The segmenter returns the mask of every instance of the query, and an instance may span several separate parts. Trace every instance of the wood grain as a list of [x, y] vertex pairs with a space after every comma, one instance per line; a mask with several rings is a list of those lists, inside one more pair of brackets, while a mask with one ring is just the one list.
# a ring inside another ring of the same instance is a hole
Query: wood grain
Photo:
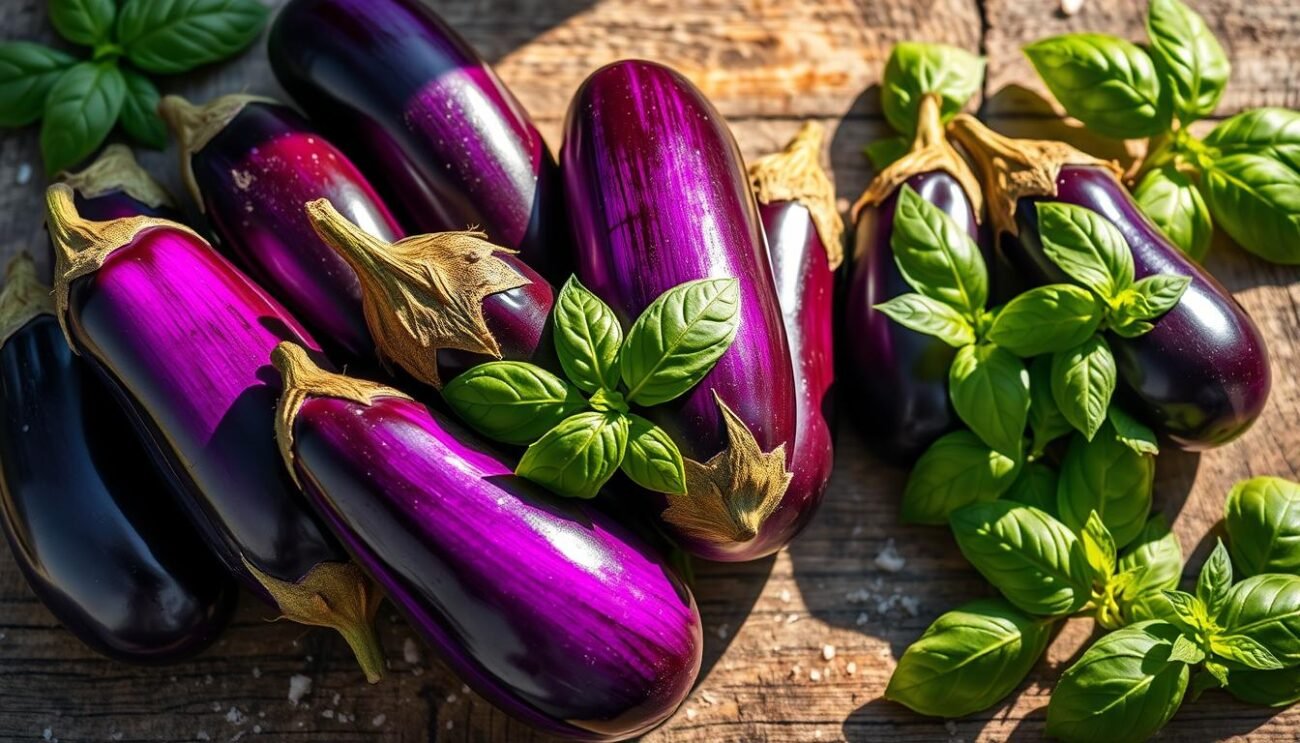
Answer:
[[[704, 88], [729, 120], [747, 157], [775, 148], [806, 118], [822, 119], [832, 130], [830, 156], [842, 204], [854, 199], [870, 178], [860, 147], [884, 133], [875, 86], [892, 42], [906, 38], [946, 41], [989, 55], [986, 113], [1004, 131], [1082, 137], [1057, 118], [1017, 47], [1039, 36], [1086, 28], [1138, 38], [1144, 4], [1136, 0], [1089, 0], [1074, 18], [1061, 18], [1050, 0], [601, 0], [440, 0], [438, 9], [491, 59], [555, 146], [571, 90], [595, 67], [622, 57], [650, 57], [682, 69]], [[906, 473], [875, 458], [845, 424], [828, 502], [805, 534], [776, 558], [753, 564], [703, 566], [696, 590], [706, 624], [706, 672], [686, 706], [646, 740], [666, 742], [1028, 739], [1040, 737], [1048, 694], [1061, 669], [1086, 645], [1093, 626], [1086, 620], [1069, 621], [1022, 689], [994, 710], [947, 724], [918, 716], [880, 698], [896, 658], [934, 617], [964, 600], [991, 593], [941, 529], [898, 526], [896, 502]], [[167, 668], [137, 669], [104, 660], [84, 649], [35, 601], [8, 556], [0, 556], [0, 741], [42, 739], [83, 740], [530, 741], [538, 738], [462, 688], [394, 616], [380, 622], [392, 672], [385, 683], [365, 686], [340, 640], [267, 619], [264, 611], [247, 598], [224, 640], [194, 661]], [[1215, 246], [1208, 265], [1260, 323], [1273, 354], [1274, 388], [1271, 404], [1255, 427], [1238, 442], [1200, 456], [1167, 451], [1158, 461], [1157, 506], [1172, 518], [1193, 575], [1209, 550], [1228, 486], [1255, 473], [1300, 476], [1300, 385], [1292, 371], [1300, 361], [1300, 270], [1264, 264], [1225, 242]], [[1300, 106], [1300, 7], [1289, 0], [1195, 0], [1234, 59], [1234, 78], [1221, 113], [1259, 105]], [[47, 261], [41, 225], [41, 178], [35, 131], [0, 134], [0, 259], [29, 246]], [[1253, 709], [1213, 691], [1182, 709], [1161, 737], [1172, 741], [1235, 738], [1295, 740], [1300, 712]], [[237, 89], [279, 95], [259, 48], [231, 64], [167, 84], [166, 89], [201, 99]], [[0, 1], [4, 38], [52, 37], [36, 0]], [[174, 151], [141, 158], [179, 195]], [[312, 679], [312, 691], [297, 706], [288, 702], [289, 679], [298, 673]], [[875, 557], [891, 547], [907, 562], [901, 571], [885, 571]], [[1083, 137], [1084, 147], [1124, 155], [1116, 144]]]

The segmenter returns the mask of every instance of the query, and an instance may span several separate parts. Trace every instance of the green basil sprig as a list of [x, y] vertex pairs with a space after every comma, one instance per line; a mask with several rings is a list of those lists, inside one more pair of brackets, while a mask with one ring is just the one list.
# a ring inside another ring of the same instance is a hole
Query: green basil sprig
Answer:
[[49, 0], [50, 21], [61, 37], [74, 44], [89, 48], [91, 59], [81, 61], [59, 51], [26, 41], [0, 43], [0, 126], [17, 128], [43, 118], [40, 142], [47, 172], [51, 174], [74, 166], [97, 150], [118, 122], [129, 137], [146, 146], [160, 148], [166, 143], [166, 129], [156, 110], [159, 94], [154, 84], [139, 71], [171, 75], [228, 57], [249, 45], [259, 34], [270, 11], [257, 0], [127, 0], [120, 4], [111, 0]]
[[1142, 531], [1151, 507], [1155, 465], [1153, 456], [1139, 453], [1127, 446], [1108, 427], [1090, 442], [1080, 434], [1074, 435], [1061, 465], [1058, 492], [1057, 510], [1063, 523], [1076, 532], [1081, 530], [1092, 512], [1099, 515], [1120, 548], [1135, 540]]
[[688, 392], [709, 372], [733, 342], [739, 326], [739, 285], [735, 279], [703, 279], [682, 284], [657, 297], [625, 334], [611, 308], [571, 276], [556, 297], [553, 319], [556, 352], [567, 380], [527, 362], [501, 361], [480, 364], [446, 384], [442, 395], [454, 412], [475, 430], [496, 441], [528, 447], [515, 472], [563, 496], [592, 498], [619, 469], [640, 486], [659, 492], [678, 494], [686, 491], [684, 460], [672, 437], [645, 418], [630, 412], [630, 405], [651, 406], [670, 401]]
[[1238, 483], [1230, 490], [1225, 506], [1225, 528], [1229, 541], [1229, 550], [1236, 568], [1246, 577], [1267, 573], [1300, 574], [1300, 485], [1282, 478], [1263, 476], [1249, 479]]
[[959, 48], [942, 44], [915, 42], [902, 42], [895, 45], [886, 63], [881, 84], [881, 106], [887, 121], [898, 134], [877, 139], [865, 146], [864, 153], [878, 172], [906, 154], [910, 150], [917, 127], [918, 111], [921, 99], [928, 94], [937, 94], [940, 102], [940, 119], [945, 123], [958, 113], [980, 89], [984, 77], [985, 59]]

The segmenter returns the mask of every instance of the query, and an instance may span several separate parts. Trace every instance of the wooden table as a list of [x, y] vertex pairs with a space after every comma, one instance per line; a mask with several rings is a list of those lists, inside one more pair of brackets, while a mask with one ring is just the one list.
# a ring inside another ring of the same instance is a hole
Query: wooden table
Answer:
[[[555, 147], [570, 92], [596, 66], [623, 57], [647, 57], [673, 65], [695, 80], [728, 118], [747, 157], [778, 147], [807, 117], [825, 121], [833, 131], [830, 154], [843, 207], [859, 193], [871, 177], [860, 148], [884, 132], [876, 86], [886, 55], [898, 39], [950, 42], [989, 56], [983, 113], [1004, 131], [1075, 135], [1035, 93], [1043, 91], [1017, 46], [1045, 35], [1086, 28], [1140, 38], [1144, 4], [1135, 0], [1088, 0], [1079, 14], [1065, 18], [1050, 0], [440, 0], [435, 4], [499, 69]], [[951, 723], [924, 718], [879, 698], [897, 657], [937, 614], [991, 590], [961, 558], [945, 529], [899, 527], [896, 507], [905, 473], [873, 457], [846, 424], [830, 494], [816, 521], [788, 550], [758, 564], [702, 567], [696, 591], [706, 623], [706, 667], [698, 687], [673, 720], [647, 738], [656, 741], [970, 740], [1041, 737], [1049, 691], [1064, 666], [1088, 642], [1090, 621], [1072, 620], [1020, 691], [993, 710]], [[384, 610], [381, 625], [392, 673], [381, 685], [366, 687], [339, 638], [267, 621], [265, 610], [246, 599], [225, 639], [194, 661], [161, 669], [138, 669], [104, 660], [84, 648], [35, 601], [9, 557], [0, 555], [0, 740], [128, 740], [452, 740], [525, 741], [536, 737], [468, 691], [417, 643], [408, 627]], [[1271, 347], [1275, 382], [1271, 404], [1251, 432], [1227, 447], [1199, 456], [1168, 451], [1158, 459], [1157, 505], [1175, 524], [1194, 575], [1212, 544], [1227, 487], [1250, 474], [1300, 475], [1300, 384], [1294, 371], [1300, 346], [1300, 270], [1269, 265], [1222, 241], [1207, 263], [1258, 321]], [[1292, 0], [1194, 0], [1232, 57], [1234, 73], [1221, 114], [1261, 105], [1300, 106], [1300, 6]], [[0, 258], [26, 246], [48, 261], [41, 224], [41, 176], [34, 129], [0, 137]], [[1254, 709], [1215, 691], [1184, 707], [1164, 733], [1165, 739], [1297, 739], [1300, 712]], [[168, 89], [201, 99], [238, 89], [278, 95], [260, 45], [237, 62], [169, 83]], [[34, 0], [3, 1], [3, 38], [51, 37], [42, 5]], [[174, 151], [145, 154], [146, 164], [180, 195]], [[287, 700], [291, 676], [310, 677], [312, 689], [298, 706]], [[875, 559], [891, 543], [906, 565], [893, 573]]]

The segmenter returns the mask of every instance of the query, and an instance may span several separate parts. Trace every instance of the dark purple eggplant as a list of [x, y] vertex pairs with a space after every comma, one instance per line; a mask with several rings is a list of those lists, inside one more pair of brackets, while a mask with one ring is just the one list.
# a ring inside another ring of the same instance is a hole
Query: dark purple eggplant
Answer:
[[180, 505], [228, 570], [290, 620], [337, 629], [351, 645], [369, 679], [378, 680], [384, 660], [369, 622], [380, 596], [311, 512], [286, 471], [270, 436], [280, 384], [269, 359], [276, 344], [287, 339], [316, 348], [306, 331], [279, 305], [186, 226], [146, 216], [94, 222], [78, 215], [69, 187], [57, 183], [47, 190], [48, 225], [56, 247], [55, 310], [71, 345], [106, 378], [181, 496]]
[[844, 346], [847, 357], [846, 372], [854, 381], [848, 395], [856, 418], [874, 449], [892, 461], [911, 462], [940, 437], [960, 423], [950, 403], [947, 387], [949, 368], [957, 350], [937, 338], [904, 327], [877, 310], [876, 306], [911, 290], [894, 260], [891, 242], [898, 195], [903, 185], [911, 187], [925, 200], [941, 209], [979, 243], [987, 266], [992, 266], [987, 240], [981, 240], [980, 221], [981, 195], [973, 173], [945, 138], [938, 96], [925, 95], [918, 109], [918, 131], [910, 152], [881, 171], [854, 207], [855, 241], [853, 270], [845, 308]]
[[834, 384], [833, 322], [835, 272], [843, 258], [843, 224], [835, 204], [834, 185], [819, 164], [825, 129], [815, 122], [807, 122], [782, 152], [758, 159], [748, 169], [766, 238], [790, 352], [796, 397], [796, 434], [792, 450], [793, 476], [780, 506], [768, 517], [752, 550], [767, 550], [766, 540], [783, 543], [799, 533], [811, 518], [824, 495], [833, 468]]
[[685, 548], [703, 558], [733, 561], [755, 559], [776, 550], [792, 533], [756, 539], [787, 493], [795, 441], [797, 419], [791, 358], [756, 205], [736, 143], [718, 112], [687, 79], [666, 67], [646, 61], [621, 61], [599, 69], [583, 83], [570, 106], [561, 158], [581, 280], [628, 326], [660, 294], [684, 282], [706, 278], [735, 278], [740, 284], [739, 330], [731, 347], [696, 387], [681, 397], [645, 412], [676, 441], [687, 461], [687, 494], [668, 497], [664, 523]]
[[233, 582], [184, 521], [171, 492], [129, 429], [130, 425], [90, 368], [70, 351], [53, 313], [48, 288], [38, 283], [32, 258], [22, 253], [10, 263], [0, 301], [0, 522], [17, 564], [33, 592], [66, 628], [98, 653], [129, 663], [157, 663], [187, 658], [211, 644], [227, 623], [238, 594]]
[[402, 230], [371, 186], [349, 159], [294, 111], [271, 100], [229, 94], [199, 108], [176, 96], [166, 96], [159, 107], [178, 142], [182, 174], [195, 200], [207, 215], [222, 245], [248, 274], [278, 297], [331, 349], [352, 360], [372, 361], [376, 352], [363, 317], [359, 282], [347, 262], [320, 241], [302, 207], [308, 201], [327, 197], [350, 221], [378, 239], [391, 242], [401, 236]]
[[953, 135], [970, 154], [981, 176], [1002, 251], [1029, 280], [1040, 283], [1069, 280], [1044, 254], [1038, 232], [1036, 203], [1051, 200], [1087, 208], [1108, 218], [1122, 233], [1132, 252], [1137, 280], [1157, 273], [1190, 276], [1191, 282], [1177, 305], [1160, 318], [1151, 331], [1134, 339], [1107, 334], [1122, 386], [1117, 393], [1125, 408], [1182, 449], [1197, 451], [1219, 446], [1241, 435], [1255, 421], [1269, 396], [1271, 377], [1268, 352], [1256, 324], [1221, 284], [1173, 245], [1141, 211], [1118, 178], [1118, 169], [1058, 142], [1010, 139], [996, 133], [965, 114], [949, 125]]
[[150, 175], [139, 166], [130, 148], [121, 144], [111, 144], [105, 148], [92, 164], [81, 171], [60, 173], [59, 181], [65, 183], [74, 190], [76, 207], [85, 218], [100, 221], [137, 216], [155, 217], [175, 221], [184, 221], [171, 196]]
[[402, 223], [426, 233], [480, 229], [495, 243], [519, 251], [523, 260], [556, 283], [567, 277], [569, 248], [555, 160], [526, 112], [479, 55], [425, 3], [414, 0], [291, 0], [280, 12], [269, 34], [269, 56], [278, 81], [307, 114], [360, 163], [390, 202], [402, 210]]
[[273, 358], [284, 380], [276, 430], [284, 459], [339, 538], [413, 626], [463, 680], [495, 706], [545, 732], [582, 740], [620, 740], [644, 733], [670, 716], [688, 694], [701, 666], [701, 620], [691, 593], [651, 550], [608, 517], [580, 502], [555, 498], [513, 473], [511, 465], [463, 431], [394, 389], [320, 370], [301, 348], [285, 342]]

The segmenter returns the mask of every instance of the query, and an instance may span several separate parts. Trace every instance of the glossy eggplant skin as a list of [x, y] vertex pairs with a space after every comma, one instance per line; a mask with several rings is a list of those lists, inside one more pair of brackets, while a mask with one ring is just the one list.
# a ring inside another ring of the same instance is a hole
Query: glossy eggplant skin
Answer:
[[[1183, 450], [1198, 451], [1221, 445], [1239, 436], [1254, 422], [1266, 403], [1272, 383], [1268, 351], [1254, 321], [1219, 282], [1170, 243], [1145, 216], [1113, 174], [1101, 167], [1068, 165], [1061, 168], [1054, 200], [1084, 207], [1106, 216], [1120, 231], [1131, 248], [1137, 279], [1158, 273], [1190, 276], [1192, 280], [1179, 303], [1159, 320], [1148, 334], [1130, 339], [1108, 334], [1122, 386], [1118, 393], [1131, 411]], [[1044, 256], [1038, 236], [1036, 202], [1047, 198], [1021, 198], [1015, 210], [1019, 236], [1003, 235], [1000, 245], [1014, 265], [1034, 280], [1042, 282], [1069, 280]]]
[[325, 197], [351, 221], [382, 240], [391, 242], [402, 236], [401, 228], [369, 183], [345, 155], [315, 131], [299, 114], [284, 106], [251, 101], [189, 160], [205, 211], [225, 249], [252, 278], [272, 292], [333, 351], [350, 360], [374, 361], [374, 343], [363, 319], [359, 282], [349, 265], [317, 237], [302, 206], [310, 200]]
[[[593, 73], [579, 89], [569, 109], [561, 158], [580, 279], [610, 306], [626, 327], [661, 293], [687, 281], [711, 277], [738, 279], [740, 286], [739, 330], [733, 343], [711, 371], [688, 393], [646, 413], [672, 437], [685, 456], [703, 463], [728, 445], [722, 414], [714, 399], [715, 391], [747, 427], [764, 453], [784, 444], [787, 469], [793, 456], [797, 417], [790, 355], [760, 220], [736, 144], [722, 117], [692, 84], [673, 70], [652, 62], [634, 60], [613, 63]], [[755, 541], [718, 543], [675, 534], [686, 549], [703, 558], [733, 561], [755, 559], [771, 551], [755, 550]]]
[[0, 344], [0, 519], [15, 560], [33, 591], [62, 624], [86, 644], [106, 656], [130, 663], [160, 663], [189, 657], [209, 645], [226, 625], [238, 594], [235, 585], [185, 522], [169, 489], [129, 430], [129, 423], [87, 365], [72, 354], [53, 314], [37, 315]]
[[378, 185], [389, 203], [400, 209], [402, 222], [420, 232], [456, 231], [478, 226], [494, 243], [520, 251], [522, 259], [552, 281], [562, 281], [568, 275], [568, 245], [556, 163], [524, 109], [477, 53], [426, 4], [415, 0], [292, 0], [282, 9], [269, 34], [269, 54], [278, 81], [326, 134], [353, 156]]
[[758, 552], [787, 543], [807, 525], [824, 495], [834, 464], [834, 355], [833, 320], [835, 276], [829, 265], [828, 254], [807, 207], [797, 202], [781, 201], [757, 205], [767, 241], [791, 356], [796, 398], [796, 435], [793, 446], [794, 476], [780, 506], [765, 522], [753, 548]]
[[[877, 206], [865, 208], [859, 216], [855, 232], [855, 259], [846, 301], [843, 346], [846, 356], [846, 375], [853, 380], [848, 396], [856, 419], [876, 451], [890, 461], [911, 462], [933, 442], [959, 423], [950, 403], [947, 389], [948, 371], [956, 350], [936, 338], [905, 328], [874, 308], [881, 303], [912, 290], [904, 280], [893, 257], [891, 242], [898, 191]], [[911, 176], [905, 183], [953, 219], [982, 247], [987, 265], [992, 266], [986, 242], [981, 240], [977, 214], [958, 180], [945, 171], [932, 171]]]
[[498, 708], [545, 732], [580, 740], [620, 740], [641, 734], [663, 721], [683, 702], [700, 670], [702, 642], [700, 618], [691, 593], [653, 553], [610, 518], [578, 502], [555, 499], [516, 475], [498, 455], [474, 443], [472, 437], [410, 400], [381, 396], [367, 405], [334, 397], [308, 397], [294, 420], [294, 466], [310, 497], [352, 554], [423, 637], [467, 684]]

